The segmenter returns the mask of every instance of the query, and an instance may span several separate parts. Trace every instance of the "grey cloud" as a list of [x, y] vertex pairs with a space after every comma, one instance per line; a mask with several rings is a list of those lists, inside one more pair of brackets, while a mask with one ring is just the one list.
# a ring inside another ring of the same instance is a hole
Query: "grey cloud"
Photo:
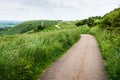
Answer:
[[[70, 8], [75, 8], [73, 4], [73, 6], [68, 5], [64, 5], [67, 3], [61, 2], [59, 1], [61, 0], [57, 0], [57, 2], [53, 2], [52, 0], [21, 0], [20, 4], [21, 2], [21, 5], [25, 6], [23, 5], [27, 6], [31, 6], [37, 8], [50, 9], [61, 8], [65, 9]], [[69, 2], [68, 1], [68, 3], [69, 3]], [[59, 3], [59, 4], [58, 5], [58, 3]]]
[[9, 3], [9, 2], [12, 3], [13, 1], [13, 3], [21, 1], [22, 0], [0, 0], [0, 3], [4, 2]]
[[14, 10], [21, 11], [28, 11], [30, 10], [23, 7], [19, 7], [21, 8], [17, 8]]
[[[102, 15], [109, 11], [114, 9], [116, 4], [118, 7], [118, 2], [117, 4], [116, 0], [0, 0], [0, 8], [1, 16], [6, 17], [7, 15], [7, 19], [11, 19], [12, 18], [9, 16], [14, 16], [19, 19], [37, 19], [41, 18], [46, 19], [74, 19], [85, 18], [91, 16]], [[18, 17], [18, 14], [22, 16]], [[10, 14], [7, 14], [8, 13]]]
[[24, 5], [26, 5], [36, 7], [51, 7], [53, 5], [51, 4], [50, 3], [48, 0], [21, 0], [21, 4]]

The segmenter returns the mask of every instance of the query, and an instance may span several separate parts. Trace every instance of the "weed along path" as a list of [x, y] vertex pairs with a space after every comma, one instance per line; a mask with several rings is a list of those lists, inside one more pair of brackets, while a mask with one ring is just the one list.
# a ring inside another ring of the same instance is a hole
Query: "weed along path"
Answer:
[[98, 45], [95, 38], [92, 36], [88, 34], [83, 34], [81, 37], [81, 38], [73, 47], [69, 49], [65, 55], [57, 61], [49, 68], [45, 71], [45, 73], [41, 76], [42, 77], [38, 79], [40, 80], [107, 80], [104, 69], [103, 61], [101, 55], [100, 51], [99, 50]]

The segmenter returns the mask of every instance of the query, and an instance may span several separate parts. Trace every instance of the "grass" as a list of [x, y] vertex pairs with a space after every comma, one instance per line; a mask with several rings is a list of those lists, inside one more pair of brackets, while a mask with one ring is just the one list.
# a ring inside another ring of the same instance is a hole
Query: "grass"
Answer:
[[73, 22], [64, 22], [66, 23], [59, 24], [57, 25], [61, 28], [59, 29], [58, 30], [55, 26], [47, 27], [43, 30], [40, 32], [33, 32], [33, 31], [22, 34], [10, 35], [4, 35], [0, 36], [0, 80], [35, 80], [42, 74], [43, 70], [50, 66], [53, 62], [60, 58], [80, 37], [79, 34], [91, 34], [95, 36], [99, 44], [102, 54], [102, 56], [105, 61], [105, 68], [109, 77], [109, 80], [116, 80], [120, 79], [120, 75], [119, 77], [120, 71], [120, 66], [119, 68], [120, 62], [120, 42], [119, 44], [120, 39], [120, 35], [119, 28], [109, 29], [108, 28], [104, 29], [100, 27], [97, 26], [90, 28], [86, 25], [76, 27]]
[[[76, 21], [67, 22], [58, 21], [56, 22], [60, 22], [59, 24], [55, 22], [48, 21], [46, 21], [51, 23], [45, 23], [46, 25], [44, 29], [44, 30], [39, 31], [35, 31], [36, 28], [41, 28], [41, 21], [29, 21], [16, 26], [20, 26], [18, 27], [14, 27], [3, 34], [16, 34], [14, 35], [2, 35], [0, 37], [0, 80], [35, 80], [42, 74], [43, 70], [50, 66], [53, 62], [60, 58], [80, 37], [80, 34], [91, 34], [95, 36], [99, 44], [102, 54], [102, 56], [105, 61], [105, 68], [107, 72], [109, 79], [110, 80], [116, 80], [120, 79], [120, 30], [119, 26], [120, 26], [119, 20], [120, 13], [119, 15], [120, 9], [120, 8], [117, 9], [107, 14], [102, 18], [99, 20], [99, 24], [94, 27], [90, 28], [86, 25], [81, 26], [77, 26], [75, 25]], [[54, 26], [57, 25], [60, 27], [59, 29]], [[24, 30], [24, 34], [20, 34], [23, 32]], [[0, 32], [0, 34], [2, 34], [2, 32]]]
[[117, 30], [110, 31], [105, 29], [102, 29], [98, 27], [95, 27], [91, 29], [92, 34], [96, 36], [94, 37], [96, 37], [98, 42], [99, 42], [99, 44], [102, 54], [103, 58], [105, 61], [105, 68], [107, 72], [109, 79], [110, 80], [116, 80], [120, 79], [120, 65], [119, 67], [120, 63], [120, 35], [119, 30], [115, 29]]
[[0, 80], [36, 80], [42, 73], [44, 69], [45, 69], [56, 60], [65, 53], [67, 49], [75, 43], [80, 37], [80, 28], [76, 28], [72, 29], [66, 29], [55, 31], [49, 31], [30, 34], [24, 34], [18, 35], [20, 34], [14, 35], [8, 35], [0, 36]]
[[118, 8], [114, 10], [109, 13], [108, 12], [105, 16], [104, 15], [100, 21], [100, 24], [99, 24], [95, 27], [92, 28], [91, 31], [93, 35], [95, 35], [99, 43], [101, 50], [103, 58], [105, 61], [105, 68], [109, 78], [109, 80], [119, 80], [120, 78], [120, 17], [119, 19], [120, 15], [120, 8]]

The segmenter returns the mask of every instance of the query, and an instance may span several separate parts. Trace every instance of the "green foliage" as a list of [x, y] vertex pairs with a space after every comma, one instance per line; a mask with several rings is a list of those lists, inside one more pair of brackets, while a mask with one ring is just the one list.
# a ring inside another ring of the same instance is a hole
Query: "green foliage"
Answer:
[[86, 24], [90, 27], [94, 26], [94, 22], [95, 22], [93, 18], [88, 18]]
[[88, 24], [87, 23], [87, 19], [83, 19], [85, 20], [80, 20], [79, 22], [75, 23], [76, 26], [80, 26]]
[[65, 53], [65, 51], [79, 39], [80, 35], [80, 30], [79, 28], [76, 28], [72, 29], [66, 29], [55, 31], [49, 31], [36, 33], [30, 34], [12, 35], [0, 36], [0, 80], [36, 80], [38, 77], [43, 71], [45, 69], [53, 62]]
[[73, 22], [67, 21], [69, 22], [65, 22], [58, 25], [62, 28], [60, 29], [67, 29], [76, 28], [76, 24], [75, 26], [74, 22]]
[[[116, 80], [120, 79], [120, 29], [120, 8], [119, 8], [105, 15], [103, 18], [99, 17], [90, 17], [90, 18], [79, 21], [68, 21], [64, 22], [60, 21], [44, 21], [44, 24], [41, 23], [43, 22], [39, 20], [37, 21], [31, 21], [25, 22], [14, 27], [10, 29], [4, 33], [2, 34], [17, 34], [15, 35], [4, 35], [0, 36], [0, 80], [35, 80], [41, 75], [44, 70], [56, 60], [64, 54], [67, 49], [71, 46], [78, 40], [80, 36], [78, 35], [83, 34], [91, 34], [95, 35], [96, 38], [99, 43], [103, 58], [105, 61], [105, 66], [108, 76], [110, 80]], [[60, 29], [55, 28], [56, 23], [60, 28]], [[21, 34], [19, 33], [24, 33], [27, 32], [26, 34]], [[27, 33], [31, 33], [32, 34], [27, 34]], [[76, 26], [81, 26], [79, 27]], [[88, 27], [93, 27], [91, 28]]]
[[105, 67], [107, 71], [107, 73], [109, 77], [110, 80], [116, 80], [120, 79], [120, 65], [119, 67], [120, 63], [120, 33], [118, 33], [118, 30], [112, 30], [112, 31], [104, 29], [105, 30], [98, 28], [100, 27], [95, 27], [91, 29], [92, 35], [93, 33], [96, 37], [98, 42], [99, 42], [99, 46], [100, 46], [103, 58], [105, 61]]
[[115, 10], [110, 12], [110, 13], [105, 15], [102, 20], [101, 23], [100, 27], [102, 28], [111, 27], [120, 27], [120, 8], [119, 8], [115, 9]]
[[98, 21], [102, 19], [101, 18], [100, 16], [95, 16], [97, 17], [89, 17], [88, 19], [84, 19], [79, 21], [76, 23], [75, 24], [76, 26], [89, 25], [87, 26], [92, 27], [99, 24], [100, 22]]
[[119, 67], [120, 63], [120, 22], [119, 24], [120, 20], [120, 8], [117, 8], [119, 9], [114, 9], [116, 10], [112, 11], [104, 16], [100, 23], [97, 27], [93, 27], [91, 30], [91, 33], [96, 36], [97, 39], [99, 43], [99, 47], [100, 46], [103, 58], [105, 61], [105, 66], [109, 79], [110, 80], [116, 80], [120, 79], [120, 65]]

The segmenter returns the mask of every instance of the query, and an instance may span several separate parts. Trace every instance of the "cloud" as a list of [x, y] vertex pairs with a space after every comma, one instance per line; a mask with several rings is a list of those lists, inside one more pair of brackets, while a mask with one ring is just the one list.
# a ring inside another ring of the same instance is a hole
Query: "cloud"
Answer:
[[37, 1], [31, 0], [21, 0], [20, 4], [24, 6], [31, 6], [37, 8], [37, 7], [40, 8], [50, 8], [55, 6], [52, 4], [51, 3], [49, 0], [35, 0]]
[[86, 18], [91, 16], [102, 15], [103, 15], [108, 12], [112, 10], [117, 7], [118, 7], [118, 0], [2, 0], [0, 3], [0, 14], [2, 19], [18, 19], [22, 20], [37, 19], [61, 19], [65, 20], [80, 19]]

